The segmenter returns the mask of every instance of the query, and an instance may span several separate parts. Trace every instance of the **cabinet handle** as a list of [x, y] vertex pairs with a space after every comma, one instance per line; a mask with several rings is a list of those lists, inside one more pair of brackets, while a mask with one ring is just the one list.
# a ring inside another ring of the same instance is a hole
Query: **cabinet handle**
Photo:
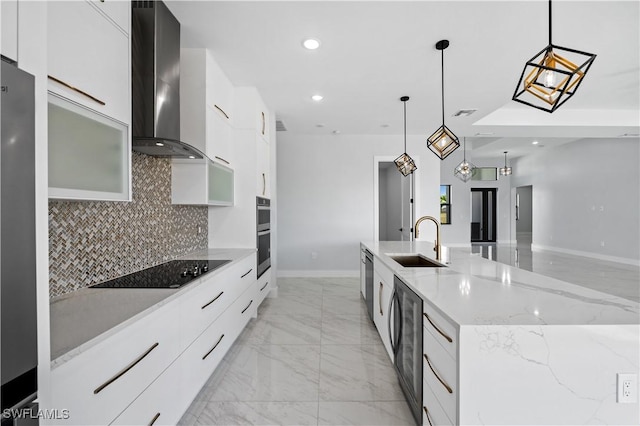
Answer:
[[425, 313], [423, 313], [423, 314], [436, 331], [444, 337], [448, 342], [452, 343], [452, 338], [450, 337], [446, 334], [439, 328], [436, 326], [429, 316]]
[[382, 296], [383, 286], [383, 282], [380, 282], [379, 289], [379, 311], [381, 316], [383, 316], [382, 303]]
[[220, 343], [222, 340], [224, 336], [224, 334], [222, 334], [216, 343], [202, 358], [202, 360], [205, 360], [216, 348]]
[[226, 112], [221, 108], [217, 105], [214, 104], [214, 107], [217, 109], [228, 119], [230, 118]]
[[69, 84], [50, 75], [48, 75], [48, 79], [52, 80], [88, 98], [94, 101], [103, 106], [107, 104], [104, 102], [97, 98]]
[[265, 130], [266, 124], [265, 113], [263, 112], [261, 112], [262, 123], [262, 127], [261, 131], [262, 135], [265, 135]]
[[266, 177], [265, 173], [262, 173], [263, 185], [263, 189], [262, 194], [264, 197], [266, 190]]
[[222, 290], [216, 297], [201, 307], [201, 309], [204, 309], [210, 305], [217, 300], [218, 300], [219, 296], [220, 298], [224, 292]]
[[243, 278], [249, 274], [252, 270], [251, 268], [250, 270], [241, 276], [241, 278]]
[[448, 392], [448, 393], [452, 394], [454, 392], [453, 391], [450, 386], [445, 383], [439, 376], [435, 371], [431, 364], [429, 359], [427, 355], [425, 354], [424, 353], [424, 357], [426, 360], [428, 365], [432, 372], [441, 384], [445, 387]]
[[231, 164], [228, 161], [218, 156], [215, 156], [215, 158], [227, 164]]
[[94, 394], [98, 394], [100, 392], [105, 388], [114, 382], [125, 374], [142, 360], [157, 347], [160, 345], [156, 342], [144, 353], [122, 370], [100, 386], [94, 390]]
[[424, 407], [423, 405], [423, 409], [425, 413], [425, 416], [429, 425], [429, 426], [433, 426], [433, 423], [431, 421], [429, 412], [425, 405]]
[[[152, 419], [150, 423], [147, 425], [150, 426], [154, 425], [157, 420], [160, 416], [160, 412], [158, 412]], [[105, 0], [100, 0], [103, 1]]]
[[262, 291], [268, 286], [269, 282], [265, 282], [267, 283], [259, 290]]
[[253, 301], [252, 299], [247, 306], [241, 311], [241, 314], [243, 314], [251, 305]]

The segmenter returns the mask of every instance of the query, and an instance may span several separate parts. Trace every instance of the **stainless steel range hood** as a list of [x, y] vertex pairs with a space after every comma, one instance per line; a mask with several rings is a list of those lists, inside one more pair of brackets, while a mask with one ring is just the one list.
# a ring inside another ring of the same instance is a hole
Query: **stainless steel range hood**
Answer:
[[206, 158], [205, 154], [192, 146], [180, 140], [180, 24], [162, 1], [132, 1], [132, 88], [133, 134], [132, 149], [151, 156], [183, 158]]

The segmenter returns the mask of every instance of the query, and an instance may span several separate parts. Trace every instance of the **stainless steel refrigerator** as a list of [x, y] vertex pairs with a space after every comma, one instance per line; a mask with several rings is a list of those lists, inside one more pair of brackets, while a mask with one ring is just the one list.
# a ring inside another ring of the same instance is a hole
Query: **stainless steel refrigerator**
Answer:
[[[0, 355], [1, 385], [0, 401], [3, 410], [22, 407], [36, 396], [37, 388], [37, 332], [35, 238], [35, 120], [34, 77], [1, 59], [0, 77], [1, 81], [0, 124], [1, 147], [0, 154], [0, 277], [1, 351]], [[14, 423], [3, 415], [2, 425]]]

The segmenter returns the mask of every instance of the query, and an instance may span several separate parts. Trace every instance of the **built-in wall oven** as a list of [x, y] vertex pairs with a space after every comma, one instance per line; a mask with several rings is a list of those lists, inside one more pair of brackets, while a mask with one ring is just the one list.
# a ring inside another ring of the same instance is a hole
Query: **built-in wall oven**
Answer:
[[394, 355], [394, 363], [399, 382], [415, 420], [418, 425], [422, 424], [422, 415], [421, 411], [423, 398], [422, 379], [423, 327], [422, 323], [423, 303], [421, 298], [396, 276], [394, 276], [394, 291], [391, 301], [393, 321], [393, 329], [391, 329], [391, 314], [389, 318], [389, 326], [391, 334], [391, 344]]
[[256, 215], [257, 229], [257, 273], [258, 279], [271, 265], [270, 254], [271, 248], [270, 241], [271, 243], [270, 235], [271, 229], [270, 222], [270, 200], [262, 197], [256, 197], [256, 205], [257, 211]]

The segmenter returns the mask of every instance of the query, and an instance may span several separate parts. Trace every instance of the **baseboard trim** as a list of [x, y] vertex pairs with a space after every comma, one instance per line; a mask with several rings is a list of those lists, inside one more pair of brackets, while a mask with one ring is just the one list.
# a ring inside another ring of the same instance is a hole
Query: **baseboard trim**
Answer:
[[613, 262], [636, 266], [640, 266], [640, 260], [606, 255], [590, 252], [567, 249], [552, 246], [548, 246], [537, 244], [532, 244], [531, 247], [532, 251], [541, 251], [539, 250], [550, 251], [573, 255], [586, 257], [600, 260]]
[[279, 277], [287, 278], [290, 277], [329, 277], [334, 278], [343, 277], [347, 278], [358, 277], [360, 276], [360, 270], [278, 270], [277, 275]]

